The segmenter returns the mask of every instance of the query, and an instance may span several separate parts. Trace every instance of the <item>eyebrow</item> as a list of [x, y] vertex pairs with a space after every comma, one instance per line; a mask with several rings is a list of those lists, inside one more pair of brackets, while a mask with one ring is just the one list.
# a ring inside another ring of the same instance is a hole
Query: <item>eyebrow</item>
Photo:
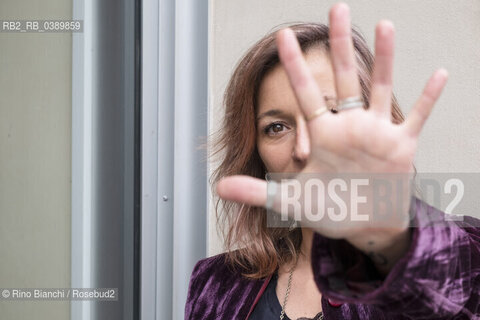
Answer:
[[286, 116], [286, 113], [281, 110], [277, 109], [271, 109], [261, 114], [257, 117], [257, 121], [259, 121], [264, 118], [267, 117], [285, 116]]
[[[257, 120], [257, 122], [266, 117], [274, 117], [279, 116], [288, 117], [292, 117], [283, 111], [278, 109], [271, 109], [259, 115], [256, 120]], [[333, 96], [324, 96], [325, 101], [331, 100], [335, 100], [337, 98]]]

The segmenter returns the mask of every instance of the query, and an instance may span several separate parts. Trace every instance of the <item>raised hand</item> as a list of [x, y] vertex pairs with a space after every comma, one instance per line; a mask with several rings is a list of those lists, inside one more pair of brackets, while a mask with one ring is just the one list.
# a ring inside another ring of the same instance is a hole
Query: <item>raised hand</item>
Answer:
[[[311, 151], [306, 164], [300, 174], [307, 173], [339, 174], [348, 173], [391, 173], [410, 174], [413, 169], [413, 162], [419, 134], [446, 82], [447, 74], [443, 69], [436, 71], [429, 80], [417, 102], [403, 124], [395, 124], [391, 122], [392, 77], [394, 45], [394, 27], [389, 21], [380, 21], [376, 27], [375, 62], [372, 80], [371, 94], [369, 98], [369, 109], [355, 108], [340, 111], [336, 114], [325, 112], [326, 104], [323, 95], [310, 71], [294, 34], [291, 30], [285, 29], [278, 32], [277, 43], [281, 62], [285, 70], [299, 105], [307, 122]], [[337, 4], [330, 10], [330, 54], [335, 77], [336, 96], [339, 101], [362, 96], [359, 82], [351, 33], [349, 10], [345, 4]], [[379, 250], [389, 247], [393, 241], [405, 235], [407, 224], [398, 224], [396, 228], [382, 228], [372, 223], [355, 223], [350, 220], [336, 221], [327, 218], [316, 221], [308, 221], [302, 211], [302, 226], [307, 226], [328, 237], [346, 239], [363, 251], [373, 238], [379, 245]], [[254, 206], [267, 206], [267, 182], [247, 176], [233, 176], [225, 178], [218, 183], [217, 192], [221, 198]], [[282, 209], [281, 203], [285, 190], [281, 185], [273, 206], [274, 210], [281, 213]], [[408, 215], [409, 195], [395, 200], [403, 202], [404, 211], [395, 213], [400, 217]], [[407, 187], [404, 193], [409, 194], [411, 190]], [[295, 212], [286, 212], [292, 216]]]

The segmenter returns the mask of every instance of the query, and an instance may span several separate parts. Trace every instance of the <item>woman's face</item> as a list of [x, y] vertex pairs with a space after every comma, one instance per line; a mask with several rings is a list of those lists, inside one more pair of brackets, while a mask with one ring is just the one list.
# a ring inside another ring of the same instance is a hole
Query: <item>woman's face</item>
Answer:
[[[265, 76], [259, 88], [257, 122], [257, 145], [260, 156], [268, 172], [276, 173], [289, 172], [299, 172], [305, 165], [310, 153], [310, 143], [307, 125], [289, 82], [285, 69], [279, 64]], [[308, 51], [305, 57], [307, 63], [322, 93], [327, 99], [327, 104], [336, 98], [333, 69], [327, 54], [321, 49], [314, 48]]]

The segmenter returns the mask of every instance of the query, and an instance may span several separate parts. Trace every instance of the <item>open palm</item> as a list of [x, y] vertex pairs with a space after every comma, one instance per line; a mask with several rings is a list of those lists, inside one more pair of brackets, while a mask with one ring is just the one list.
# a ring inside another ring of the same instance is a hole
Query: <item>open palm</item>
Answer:
[[[297, 100], [306, 119], [310, 119], [308, 123], [311, 152], [306, 164], [301, 173], [322, 173], [333, 174], [356, 173], [411, 173], [419, 134], [446, 82], [447, 74], [443, 69], [437, 70], [429, 80], [423, 92], [405, 121], [401, 124], [391, 123], [392, 79], [394, 43], [394, 29], [389, 21], [381, 21], [376, 27], [375, 62], [368, 110], [360, 108], [343, 110], [336, 114], [327, 112], [316, 117], [312, 117], [319, 108], [326, 107], [323, 95], [315, 81], [306, 63], [294, 33], [289, 29], [278, 31], [277, 44], [281, 62], [286, 71]], [[361, 96], [361, 88], [359, 82], [351, 33], [349, 10], [345, 4], [338, 4], [330, 10], [330, 50], [335, 79], [336, 92], [338, 100]], [[233, 176], [222, 179], [217, 185], [218, 195], [224, 199], [255, 206], [265, 206], [267, 202], [267, 181], [245, 176]], [[370, 224], [356, 224], [351, 221], [340, 222], [329, 219], [314, 222], [304, 221], [305, 225], [328, 237], [352, 239], [365, 232], [372, 232], [377, 226]], [[280, 202], [275, 202], [274, 211], [281, 212]], [[410, 197], [406, 196], [396, 201], [408, 202]], [[405, 212], [399, 214], [407, 215], [408, 203], [404, 203]], [[399, 229], [404, 229], [407, 225], [399, 225]], [[282, 195], [282, 188], [280, 187], [280, 199]], [[407, 187], [406, 194], [411, 191]]]

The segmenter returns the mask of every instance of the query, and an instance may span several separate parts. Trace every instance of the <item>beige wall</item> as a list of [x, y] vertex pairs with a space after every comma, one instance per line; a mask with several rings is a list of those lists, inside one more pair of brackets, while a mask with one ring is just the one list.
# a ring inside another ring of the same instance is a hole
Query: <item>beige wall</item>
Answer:
[[[61, 288], [70, 286], [71, 232], [71, 74], [72, 39], [71, 34], [0, 33], [0, 288]], [[72, 19], [72, 1], [57, 0], [29, 1], [1, 0], [0, 5], [0, 20], [13, 19]], [[34, 319], [70, 319], [70, 302], [55, 302], [35, 301], [31, 302], [5, 301], [0, 303], [0, 319], [5, 320]]]
[[[480, 166], [480, 89], [480, 41], [480, 4], [479, 0], [387, 0], [371, 0], [365, 1], [347, 1], [351, 8], [353, 24], [359, 27], [372, 48], [375, 23], [384, 18], [392, 20], [396, 27], [395, 91], [404, 112], [408, 112], [421, 91], [427, 79], [437, 67], [446, 67], [450, 74], [450, 79], [446, 89], [422, 133], [416, 159], [416, 166], [420, 172], [480, 172]], [[338, 1], [326, 0], [211, 0], [210, 43], [210, 130], [214, 131], [222, 114], [221, 101], [223, 92], [235, 64], [244, 52], [257, 40], [277, 25], [288, 22], [309, 21], [328, 23], [328, 8]], [[222, 251], [222, 244], [216, 233], [214, 211], [210, 209], [208, 253], [212, 255]]]

